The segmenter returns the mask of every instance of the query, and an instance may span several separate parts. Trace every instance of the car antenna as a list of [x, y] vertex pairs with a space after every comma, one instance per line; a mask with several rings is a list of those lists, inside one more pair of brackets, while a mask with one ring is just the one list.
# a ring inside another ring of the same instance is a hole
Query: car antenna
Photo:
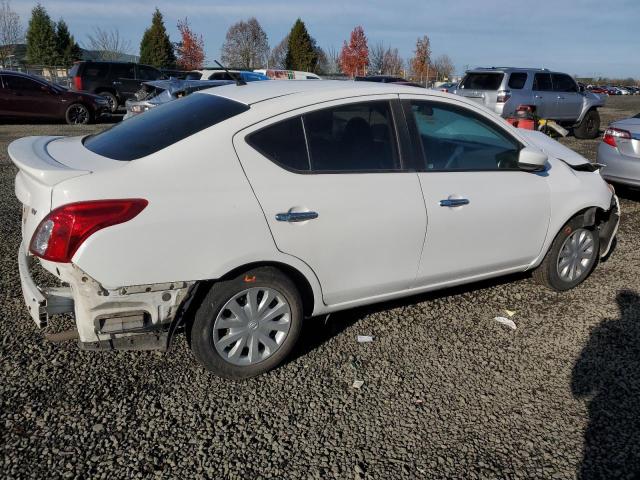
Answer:
[[231, 78], [235, 80], [237, 86], [238, 85], [239, 86], [246, 85], [246, 82], [242, 79], [240, 75], [236, 75], [235, 72], [233, 74], [224, 66], [219, 62], [216, 60], [213, 61], [224, 70]]

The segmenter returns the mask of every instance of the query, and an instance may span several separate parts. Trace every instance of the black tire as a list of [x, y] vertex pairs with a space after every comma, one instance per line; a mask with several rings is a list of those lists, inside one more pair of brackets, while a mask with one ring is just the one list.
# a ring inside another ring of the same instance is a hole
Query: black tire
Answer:
[[[290, 353], [299, 338], [303, 317], [303, 308], [300, 295], [294, 283], [278, 269], [271, 267], [260, 267], [243, 273], [232, 279], [216, 282], [210, 289], [197, 309], [193, 323], [188, 331], [191, 347], [195, 357], [205, 368], [221, 377], [229, 379], [243, 379], [253, 377], [266, 372], [281, 364]], [[224, 315], [223, 308], [235, 296], [248, 289], [265, 287], [275, 290], [283, 296], [290, 308], [290, 322], [289, 331], [277, 350], [263, 360], [249, 365], [238, 365], [231, 363], [221, 356], [214, 344], [214, 325], [219, 314]]]
[[81, 103], [72, 103], [67, 109], [65, 113], [65, 119], [68, 125], [82, 125], [87, 124], [92, 122], [92, 115], [90, 109], [85, 105]]
[[596, 109], [592, 109], [587, 112], [584, 117], [581, 123], [576, 127], [574, 127], [574, 136], [579, 139], [594, 139], [599, 136], [600, 128], [600, 118], [599, 113]]
[[[575, 217], [567, 223], [556, 236], [542, 263], [533, 272], [534, 279], [539, 283], [555, 291], [565, 291], [575, 287], [584, 281], [590, 274], [598, 263], [600, 249], [598, 231], [592, 227], [583, 227], [581, 217]], [[579, 232], [579, 230], [585, 230], [592, 233], [592, 255], [587, 266], [583, 270], [581, 274], [576, 276], [573, 280], [568, 280], [561, 277], [558, 264], [561, 251], [566, 239], [575, 233]]]
[[118, 109], [119, 103], [117, 98], [113, 93], [104, 91], [97, 94], [103, 97], [108, 101], [109, 105], [109, 109], [111, 113], [115, 113]]

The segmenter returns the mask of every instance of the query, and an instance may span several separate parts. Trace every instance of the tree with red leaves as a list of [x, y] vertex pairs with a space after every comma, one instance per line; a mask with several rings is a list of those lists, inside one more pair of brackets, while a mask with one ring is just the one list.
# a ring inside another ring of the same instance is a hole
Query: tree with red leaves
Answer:
[[351, 33], [349, 44], [345, 41], [341, 50], [339, 59], [341, 70], [346, 74], [352, 77], [358, 75], [366, 75], [366, 68], [369, 63], [369, 53], [367, 41], [363, 28], [357, 25]]
[[202, 69], [205, 57], [204, 50], [204, 44], [202, 36], [194, 33], [189, 26], [188, 19], [186, 18], [183, 20], [179, 20], [177, 26], [181, 36], [181, 42], [177, 44], [177, 48], [178, 57], [177, 62], [178, 66], [185, 70], [191, 70]]

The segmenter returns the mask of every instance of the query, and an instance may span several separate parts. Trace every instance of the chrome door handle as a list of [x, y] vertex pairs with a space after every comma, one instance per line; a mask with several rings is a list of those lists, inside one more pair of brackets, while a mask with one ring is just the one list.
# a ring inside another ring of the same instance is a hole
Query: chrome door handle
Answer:
[[297, 212], [277, 213], [275, 217], [277, 221], [286, 222], [300, 222], [315, 219], [319, 216], [317, 212], [309, 211], [305, 212]]
[[538, 99], [542, 99], [543, 97], [539, 95], [535, 95], [535, 98]]
[[564, 99], [565, 97], [559, 95], [558, 94], [557, 99]]
[[123, 83], [119, 81], [113, 81], [112, 84], [115, 85], [120, 85]]
[[440, 200], [440, 202], [439, 203], [441, 207], [454, 207], [466, 205], [470, 203], [471, 202], [467, 199], [461, 198], [457, 198], [453, 199], [448, 199]]

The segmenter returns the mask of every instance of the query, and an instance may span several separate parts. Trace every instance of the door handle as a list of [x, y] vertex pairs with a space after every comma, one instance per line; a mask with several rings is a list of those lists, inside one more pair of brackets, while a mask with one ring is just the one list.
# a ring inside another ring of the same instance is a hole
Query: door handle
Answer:
[[558, 94], [557, 99], [564, 99], [565, 97], [559, 95]]
[[538, 99], [542, 99], [543, 97], [539, 95], [535, 95], [535, 98]]
[[119, 81], [113, 81], [112, 84], [115, 85], [120, 85], [123, 83]]
[[295, 212], [277, 213], [275, 217], [277, 221], [294, 223], [297, 222], [301, 222], [318, 218], [318, 212], [308, 211], [306, 212]]
[[467, 199], [463, 198], [455, 198], [451, 199], [447, 199], [441, 200], [440, 201], [439, 203], [441, 207], [454, 207], [466, 205], [470, 203], [471, 202]]

